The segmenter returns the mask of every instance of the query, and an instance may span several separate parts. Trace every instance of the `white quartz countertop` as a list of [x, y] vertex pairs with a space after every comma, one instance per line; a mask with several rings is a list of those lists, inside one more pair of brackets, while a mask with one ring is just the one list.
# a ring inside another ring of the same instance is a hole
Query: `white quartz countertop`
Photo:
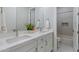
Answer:
[[28, 34], [30, 33], [26, 34], [28, 33], [22, 33], [22, 30], [20, 33], [22, 34], [18, 36], [20, 37], [21, 36], [28, 35], [32, 36], [26, 39], [25, 38], [21, 38], [22, 40], [17, 41], [10, 43], [6, 42], [7, 39], [19, 38], [14, 36], [1, 39], [0, 40], [0, 51], [4, 50], [9, 48], [23, 43], [24, 42], [29, 42], [27, 41], [32, 40], [41, 36], [45, 35], [49, 33], [52, 33], [53, 31], [53, 29], [51, 29], [47, 31], [43, 31], [41, 32], [39, 31], [33, 34]]

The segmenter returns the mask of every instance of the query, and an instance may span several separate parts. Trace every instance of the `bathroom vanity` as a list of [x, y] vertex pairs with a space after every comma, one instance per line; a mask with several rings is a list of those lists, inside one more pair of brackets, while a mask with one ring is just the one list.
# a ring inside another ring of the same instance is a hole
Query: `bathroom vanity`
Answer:
[[[32, 7], [2, 7], [4, 8], [0, 8], [0, 22], [1, 20], [0, 27], [0, 51], [3, 52], [49, 52], [54, 50], [52, 49], [56, 50], [55, 48], [55, 44], [56, 40], [55, 42], [56, 37], [55, 32], [56, 34], [55, 24], [56, 26], [55, 22], [56, 16], [54, 16], [55, 12], [54, 12], [56, 8], [51, 8], [53, 7], [47, 8], [43, 7], [45, 8], [39, 7], [40, 8]], [[33, 27], [31, 31], [32, 31], [34, 32], [29, 32], [30, 30], [27, 29], [27, 24], [28, 25], [30, 24], [32, 25], [28, 27], [28, 28], [31, 27], [29, 28]]]
[[42, 32], [38, 31], [34, 33], [30, 33], [19, 35], [18, 37], [12, 38], [6, 38], [4, 42], [3, 40], [3, 44], [1, 41], [0, 46], [0, 51], [3, 52], [49, 52], [53, 50], [53, 45], [54, 45], [53, 41], [54, 43], [53, 39], [54, 41], [53, 30], [49, 30], [47, 31]]

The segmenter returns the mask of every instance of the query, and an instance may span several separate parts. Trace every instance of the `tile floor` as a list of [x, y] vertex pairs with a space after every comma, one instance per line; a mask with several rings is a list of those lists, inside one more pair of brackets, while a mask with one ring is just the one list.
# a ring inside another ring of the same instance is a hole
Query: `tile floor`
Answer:
[[58, 42], [58, 52], [73, 52], [73, 44], [72, 37], [63, 36], [59, 37], [62, 38], [60, 40], [62, 41]]

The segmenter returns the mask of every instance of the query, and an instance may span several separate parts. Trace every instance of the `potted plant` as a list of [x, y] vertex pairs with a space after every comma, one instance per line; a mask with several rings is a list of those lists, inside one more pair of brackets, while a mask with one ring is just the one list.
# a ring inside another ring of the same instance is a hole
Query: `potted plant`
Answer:
[[32, 24], [25, 24], [25, 28], [29, 31], [33, 31], [35, 26]]

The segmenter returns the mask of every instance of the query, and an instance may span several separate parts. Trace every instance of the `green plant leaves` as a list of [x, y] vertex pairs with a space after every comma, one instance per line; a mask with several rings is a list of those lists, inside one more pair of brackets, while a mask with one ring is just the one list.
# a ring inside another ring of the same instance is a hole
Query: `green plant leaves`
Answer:
[[26, 30], [33, 30], [34, 29], [34, 25], [32, 24], [28, 24], [24, 26], [28, 29]]

